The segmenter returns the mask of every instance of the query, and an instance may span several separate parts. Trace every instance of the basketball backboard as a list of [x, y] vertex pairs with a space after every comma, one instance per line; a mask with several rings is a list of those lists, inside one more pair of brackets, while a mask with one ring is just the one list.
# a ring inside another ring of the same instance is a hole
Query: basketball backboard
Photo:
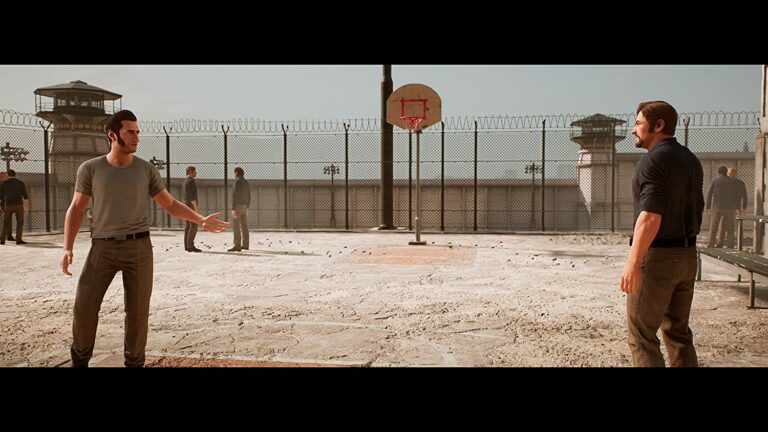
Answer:
[[407, 130], [420, 130], [435, 124], [441, 121], [441, 100], [437, 93], [431, 88], [422, 84], [407, 84], [400, 87], [391, 94], [386, 103], [386, 121], [391, 124]]

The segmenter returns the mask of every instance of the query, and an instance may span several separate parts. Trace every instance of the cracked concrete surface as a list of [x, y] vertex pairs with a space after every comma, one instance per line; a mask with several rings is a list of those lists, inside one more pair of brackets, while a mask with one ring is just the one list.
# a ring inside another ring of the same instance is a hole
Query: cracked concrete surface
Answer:
[[[230, 254], [231, 234], [199, 233], [196, 242], [202, 253], [185, 253], [181, 231], [152, 232], [156, 267], [147, 352], [156, 366], [216, 365], [205, 360], [230, 360], [234, 366], [257, 360], [273, 367], [301, 361], [310, 365], [415, 366], [631, 366], [626, 339], [625, 297], [617, 287], [628, 249], [625, 235], [556, 235], [422, 234], [427, 246], [406, 246], [413, 234], [386, 233], [251, 232], [251, 250]], [[87, 233], [78, 234], [72, 279], [59, 273], [62, 235], [27, 235], [28, 246], [0, 245], [0, 366], [66, 366], [71, 338], [72, 307], [77, 280], [90, 245]], [[697, 283], [691, 322], [701, 366], [768, 366], [768, 309], [747, 310], [747, 285], [724, 268], [704, 262], [704, 281]], [[123, 342], [123, 283], [118, 273], [104, 299], [92, 365], [109, 358], [119, 366]], [[757, 305], [768, 306], [768, 288], [758, 283]]]

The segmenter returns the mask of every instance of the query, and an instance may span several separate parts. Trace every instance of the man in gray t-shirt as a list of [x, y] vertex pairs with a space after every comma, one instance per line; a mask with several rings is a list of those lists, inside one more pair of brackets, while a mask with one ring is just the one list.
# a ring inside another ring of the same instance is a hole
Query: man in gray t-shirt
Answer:
[[84, 162], [78, 169], [74, 196], [65, 218], [63, 258], [60, 263], [63, 274], [71, 275], [67, 268], [72, 264], [74, 242], [89, 203], [93, 199], [93, 213], [92, 244], [79, 279], [75, 298], [71, 355], [73, 367], [87, 367], [94, 349], [99, 313], [105, 293], [117, 272], [122, 271], [125, 305], [124, 363], [126, 367], [143, 367], [145, 360], [145, 348], [147, 340], [149, 308], [153, 282], [153, 251], [149, 235], [148, 204], [147, 197], [151, 197], [171, 215], [195, 223], [212, 232], [221, 232], [230, 224], [217, 219], [220, 212], [204, 217], [174, 198], [163, 186], [158, 170], [149, 162], [134, 156], [139, 142], [139, 129], [137, 119], [131, 111], [123, 110], [109, 118], [105, 127], [111, 148], [108, 154]]

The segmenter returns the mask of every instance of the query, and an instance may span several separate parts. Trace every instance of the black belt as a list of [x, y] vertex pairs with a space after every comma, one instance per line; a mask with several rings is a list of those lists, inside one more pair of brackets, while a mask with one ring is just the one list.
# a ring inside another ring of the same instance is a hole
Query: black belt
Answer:
[[121, 235], [112, 237], [102, 238], [94, 238], [94, 240], [129, 240], [138, 239], [150, 236], [150, 231], [144, 231], [146, 232], [141, 232], [133, 234]]
[[[687, 247], [696, 247], [696, 236], [693, 237], [687, 237], [667, 239], [654, 239], [650, 246], [651, 247], [664, 248]], [[630, 237], [629, 245], [632, 246], [633, 239], [634, 238]]]

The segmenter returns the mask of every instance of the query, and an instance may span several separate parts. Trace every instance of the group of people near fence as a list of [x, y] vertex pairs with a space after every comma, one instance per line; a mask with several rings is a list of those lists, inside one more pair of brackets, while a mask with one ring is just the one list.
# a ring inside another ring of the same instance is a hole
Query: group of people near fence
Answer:
[[[241, 167], [234, 168], [235, 180], [232, 195], [232, 207], [231, 214], [233, 222], [234, 246], [227, 251], [231, 252], [238, 252], [249, 249], [248, 212], [251, 198], [250, 193], [250, 186]], [[196, 212], [199, 212], [199, 207], [196, 180], [197, 171], [195, 166], [187, 166], [186, 171], [186, 177], [182, 187], [182, 196], [185, 204]], [[186, 252], [201, 252], [201, 249], [197, 248], [194, 243], [197, 231], [197, 224], [186, 220], [184, 235], [184, 246]]]
[[[123, 109], [108, 119], [104, 128], [111, 147], [108, 154], [86, 161], [78, 168], [74, 195], [65, 220], [63, 255], [60, 262], [62, 273], [72, 276], [68, 269], [74, 258], [74, 242], [89, 203], [93, 199], [91, 245], [78, 281], [73, 312], [71, 358], [73, 367], [87, 367], [93, 354], [99, 313], [104, 295], [116, 273], [122, 271], [125, 305], [124, 363], [126, 367], [143, 367], [145, 360], [149, 311], [153, 282], [153, 252], [150, 238], [147, 196], [151, 197], [171, 215], [186, 221], [184, 243], [186, 252], [199, 252], [194, 243], [197, 227], [216, 233], [224, 231], [230, 224], [218, 219], [220, 211], [204, 217], [200, 212], [196, 183], [196, 167], [190, 166], [182, 189], [183, 201], [177, 200], [165, 189], [156, 166], [135, 156], [140, 132], [136, 115]], [[671, 366], [698, 367], [697, 356], [689, 323], [696, 272], [696, 238], [700, 231], [705, 203], [703, 192], [703, 170], [699, 159], [674, 137], [679, 114], [664, 100], [639, 103], [632, 133], [636, 140], [635, 146], [648, 151], [637, 164], [633, 182], [633, 193], [635, 224], [628, 258], [619, 281], [619, 289], [627, 295], [626, 308], [629, 347], [634, 365], [641, 367], [666, 366], [657, 334], [661, 330]], [[233, 192], [232, 208], [235, 242], [232, 252], [249, 248], [247, 212], [250, 201], [250, 189], [242, 168], [238, 167]], [[727, 176], [727, 171], [714, 181], [707, 195], [706, 206], [720, 220], [726, 220], [732, 204], [729, 200], [741, 186]]]
[[706, 198], [706, 211], [710, 218], [709, 238], [707, 247], [728, 248], [733, 248], [736, 242], [734, 237], [735, 219], [737, 215], [745, 214], [748, 204], [748, 198], [745, 183], [736, 177], [736, 168], [723, 166], [718, 167], [717, 172], [718, 176], [714, 178], [709, 187]]

